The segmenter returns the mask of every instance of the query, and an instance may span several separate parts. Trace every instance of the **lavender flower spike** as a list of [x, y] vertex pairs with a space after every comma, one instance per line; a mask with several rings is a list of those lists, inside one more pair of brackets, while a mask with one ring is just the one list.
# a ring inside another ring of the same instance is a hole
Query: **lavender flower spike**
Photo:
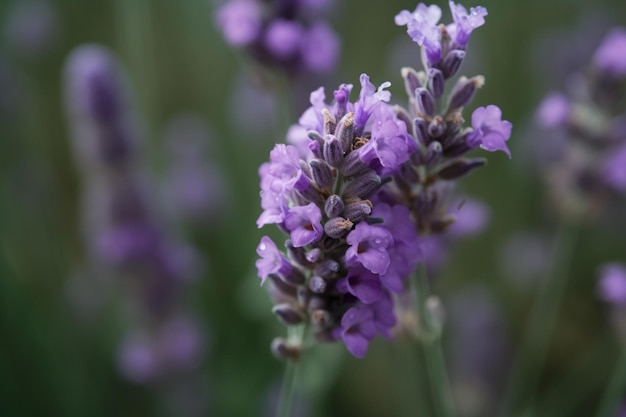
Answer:
[[505, 152], [511, 159], [511, 154], [506, 144], [510, 137], [512, 128], [512, 123], [501, 119], [502, 113], [499, 107], [492, 105], [485, 107], [480, 107], [475, 110], [472, 115], [472, 126], [475, 130], [469, 134], [467, 140], [470, 147], [474, 148], [479, 146], [484, 149], [491, 152], [499, 150]]

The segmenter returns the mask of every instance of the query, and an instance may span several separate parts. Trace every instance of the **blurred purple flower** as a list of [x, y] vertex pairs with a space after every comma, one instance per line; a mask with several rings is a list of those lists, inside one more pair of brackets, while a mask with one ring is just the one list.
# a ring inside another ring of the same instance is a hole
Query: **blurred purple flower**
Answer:
[[555, 127], [564, 126], [568, 119], [570, 114], [570, 104], [566, 96], [562, 93], [554, 92], [545, 97], [539, 106], [536, 115], [539, 122], [543, 127]]
[[225, 3], [219, 10], [217, 14], [217, 22], [226, 41], [234, 46], [247, 46], [256, 40], [260, 33], [262, 28], [262, 14], [260, 6], [255, 0], [232, 0]]
[[15, 50], [18, 54], [25, 55], [29, 57], [35, 57], [43, 55], [53, 47], [59, 36], [59, 25], [57, 12], [50, 1], [42, 0], [22, 0], [15, 3], [9, 10], [6, 16], [4, 27], [4, 34], [11, 48]]
[[626, 265], [619, 263], [611, 263], [603, 265], [598, 272], [599, 277], [598, 288], [599, 297], [603, 300], [610, 303], [618, 305], [626, 306]]
[[622, 77], [626, 76], [626, 45], [626, 28], [617, 27], [607, 34], [600, 46], [596, 51], [593, 60], [595, 66], [605, 73], [617, 77]]

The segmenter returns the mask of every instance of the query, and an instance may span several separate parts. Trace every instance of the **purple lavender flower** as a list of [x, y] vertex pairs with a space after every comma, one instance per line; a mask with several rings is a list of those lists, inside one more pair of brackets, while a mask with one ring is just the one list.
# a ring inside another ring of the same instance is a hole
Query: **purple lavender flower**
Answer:
[[290, 273], [292, 267], [290, 263], [278, 249], [275, 243], [268, 237], [265, 236], [261, 240], [260, 244], [257, 247], [257, 254], [262, 258], [256, 261], [256, 265], [259, 275], [262, 279], [261, 284], [262, 285], [270, 274], [286, 275]]
[[346, 240], [350, 247], [346, 253], [346, 262], [350, 265], [361, 265], [373, 273], [380, 275], [384, 274], [387, 270], [390, 264], [390, 258], [387, 252], [387, 248], [393, 244], [393, 237], [387, 230], [381, 227], [368, 225], [367, 223], [359, 223], [355, 228], [348, 236]]
[[195, 279], [200, 263], [197, 253], [190, 247], [172, 237], [165, 226], [157, 221], [160, 216], [151, 197], [150, 174], [144, 171], [138, 146], [139, 138], [124, 76], [112, 53], [99, 45], [80, 46], [70, 54], [66, 66], [66, 103], [72, 135], [75, 156], [83, 181], [83, 224], [86, 242], [91, 250], [88, 261], [94, 264], [93, 268], [111, 277], [129, 277], [118, 284], [125, 285], [132, 280], [132, 289], [125, 294], [134, 314], [129, 315], [128, 322], [138, 321], [146, 326], [132, 330], [119, 346], [118, 365], [122, 374], [132, 382], [144, 384], [162, 382], [174, 372], [194, 372], [201, 358], [203, 343], [199, 328], [186, 314], [180, 312], [180, 298], [186, 285]]
[[449, 0], [449, 6], [453, 16], [454, 24], [448, 25], [447, 30], [453, 40], [455, 46], [461, 49], [465, 49], [468, 43], [472, 31], [485, 23], [484, 16], [488, 15], [486, 8], [479, 6], [474, 8], [470, 8], [469, 14], [466, 9], [460, 4], [456, 4], [451, 0]]
[[314, 203], [310, 203], [306, 206], [299, 206], [291, 208], [285, 218], [285, 227], [291, 234], [291, 238], [292, 242], [295, 247], [300, 247], [308, 245], [317, 241], [323, 236], [323, 228], [321, 224], [322, 216], [321, 210]]
[[441, 32], [438, 26], [437, 26], [442, 14], [441, 9], [435, 5], [426, 6], [424, 3], [420, 3], [412, 14], [406, 10], [401, 11], [395, 18], [396, 25], [401, 26], [407, 25], [407, 32], [414, 42], [424, 48], [429, 64], [434, 65], [438, 64], [442, 58]]
[[[396, 23], [409, 25], [409, 32], [424, 49], [429, 59], [426, 65], [429, 72], [403, 71], [411, 105], [408, 109], [390, 106], [389, 82], [376, 87], [365, 73], [360, 76], [360, 91], [357, 101], [350, 102], [352, 84], [342, 84], [333, 92], [334, 101], [327, 105], [324, 88], [319, 88], [310, 95], [311, 106], [288, 131], [287, 139], [292, 146], [277, 145], [270, 156], [271, 161], [260, 167], [262, 213], [257, 222], [258, 226], [274, 223], [291, 238], [286, 241], [287, 256], [279, 253], [273, 244], [257, 263], [260, 278], [272, 280], [272, 297], [279, 302], [274, 311], [285, 324], [294, 325], [309, 321], [318, 340], [331, 341], [341, 339], [354, 356], [363, 358], [371, 340], [379, 334], [388, 338], [396, 321], [392, 293], [403, 293], [407, 280], [424, 256], [419, 235], [445, 232], [457, 219], [448, 204], [447, 190], [453, 181], [485, 163], [480, 159], [465, 159], [463, 155], [482, 144], [485, 149], [509, 151], [505, 144], [510, 135], [511, 123], [502, 120], [498, 107], [490, 106], [475, 113], [474, 130], [463, 129], [461, 112], [484, 82], [482, 77], [461, 78], [446, 100], [440, 100], [445, 93], [446, 81], [457, 72], [465, 52], [457, 48], [466, 46], [470, 31], [484, 23], [485, 9], [454, 9], [460, 44], [450, 51], [450, 41], [443, 27], [437, 27], [441, 12], [438, 7], [420, 4], [413, 14], [405, 11], [396, 16]], [[279, 339], [273, 345], [275, 355], [293, 360], [299, 356], [302, 345], [298, 342]], [[275, 272], [287, 260], [296, 279], [281, 279]], [[444, 109], [440, 103], [450, 103]], [[423, 86], [428, 79], [428, 89]]]
[[312, 26], [304, 35], [300, 47], [300, 51], [302, 62], [304, 67], [315, 73], [328, 73], [335, 67], [338, 61], [341, 47], [340, 42], [337, 36], [330, 26], [324, 22], [315, 22]]
[[599, 277], [598, 290], [600, 298], [607, 302], [618, 305], [626, 305], [626, 265], [619, 263], [610, 263], [602, 266], [599, 271]]
[[618, 149], [613, 151], [612, 155], [610, 155], [604, 164], [601, 173], [604, 180], [608, 185], [617, 190], [622, 192], [626, 192], [626, 143]]
[[488, 151], [504, 151], [511, 159], [511, 154], [505, 142], [510, 138], [512, 127], [511, 123], [502, 119], [502, 112], [496, 105], [490, 105], [486, 107], [480, 107], [475, 110], [472, 115], [472, 127], [475, 130], [468, 135], [468, 145], [473, 148], [479, 146]]
[[260, 6], [255, 0], [233, 0], [224, 4], [217, 14], [217, 21], [227, 42], [234, 46], [245, 46], [250, 44], [258, 38], [262, 28], [262, 16]]
[[626, 49], [626, 28], [615, 28], [606, 36], [603, 42], [596, 51], [593, 60], [595, 66], [605, 73], [615, 77], [622, 77], [626, 76], [626, 55], [624, 52]]
[[621, 52], [626, 46], [626, 28], [615, 28], [608, 34], [591, 59], [591, 71], [571, 74], [569, 78], [573, 79], [565, 93], [552, 93], [539, 105], [538, 120], [546, 127], [550, 127], [549, 138], [541, 138], [542, 142], [561, 140], [555, 153], [545, 168], [545, 172], [552, 198], [559, 209], [574, 217], [587, 216], [590, 207], [606, 204], [616, 192], [626, 191], [626, 156], [625, 125], [626, 109], [623, 102], [624, 82], [626, 78], [626, 60]]
[[548, 95], [539, 106], [537, 113], [537, 118], [540, 124], [545, 127], [554, 127], [563, 126], [566, 122], [570, 114], [570, 104], [566, 96], [561, 93], [555, 92]]
[[311, 11], [325, 8], [325, 2], [308, 0], [304, 1], [276, 2], [263, 2], [259, 0], [229, 0], [221, 6], [217, 12], [217, 24], [227, 42], [235, 47], [245, 48], [259, 63], [267, 66], [279, 68], [291, 76], [304, 72], [322, 73], [330, 70], [334, 67], [339, 56], [339, 40], [330, 27], [322, 21], [310, 19]]

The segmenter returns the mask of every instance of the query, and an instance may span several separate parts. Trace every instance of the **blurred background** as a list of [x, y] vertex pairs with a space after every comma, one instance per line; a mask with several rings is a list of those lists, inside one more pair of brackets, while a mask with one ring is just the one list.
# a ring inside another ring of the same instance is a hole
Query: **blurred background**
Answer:
[[[255, 222], [260, 212], [258, 167], [308, 104], [308, 93], [322, 84], [328, 93], [342, 82], [357, 84], [360, 73], [367, 72], [375, 85], [391, 80], [392, 101], [405, 103], [401, 66], [420, 67], [418, 49], [392, 19], [402, 9], [414, 10], [415, 3], [333, 0], [324, 14], [342, 44], [336, 69], [320, 75], [301, 75], [288, 86], [241, 51], [228, 46], [216, 24], [217, 1], [197, 0], [1, 0], [0, 15], [0, 416], [273, 416], [285, 365], [270, 354], [270, 341], [286, 331], [271, 314], [271, 304], [255, 273], [256, 248], [261, 235], [276, 232], [257, 229]], [[476, 200], [485, 216], [484, 228], [455, 241], [438, 270], [433, 289], [447, 310], [444, 340], [452, 384], [461, 416], [497, 415], [516, 351], [523, 337], [535, 290], [545, 277], [559, 216], [550, 203], [541, 168], [550, 137], [534, 124], [536, 108], [548, 91], [562, 89], [567, 74], [583, 67], [610, 27], [626, 24], [626, 3], [620, 0], [513, 0], [480, 2], [489, 12], [485, 26], [474, 32], [461, 73], [487, 78], [472, 105], [497, 104], [513, 125], [511, 161], [502, 153], [488, 154], [488, 165], [461, 182], [459, 192]], [[145, 295], [125, 273], [110, 273], [93, 262], [89, 240], [89, 193], [93, 172], [76, 148], [67, 101], [67, 60], [74, 48], [84, 44], [103, 44], [118, 61], [129, 92], [129, 119], [136, 125], [138, 177], [146, 197], [144, 207], [159, 227], [158, 238], [176, 248], [185, 283], [176, 286], [176, 311], [156, 324], [135, 301]], [[604, 262], [626, 260], [626, 223], [623, 200], [616, 207], [581, 225], [572, 258], [571, 272], [538, 388], [536, 416], [594, 415], [619, 355], [619, 342], [611, 321], [611, 308], [597, 297], [597, 270]], [[421, 356], [409, 342], [376, 340], [364, 360], [354, 359], [340, 343], [315, 347], [299, 373], [302, 385], [296, 404], [297, 416], [386, 416], [431, 415]], [[438, 2], [444, 11], [444, 22], [451, 20], [445, 2]]]

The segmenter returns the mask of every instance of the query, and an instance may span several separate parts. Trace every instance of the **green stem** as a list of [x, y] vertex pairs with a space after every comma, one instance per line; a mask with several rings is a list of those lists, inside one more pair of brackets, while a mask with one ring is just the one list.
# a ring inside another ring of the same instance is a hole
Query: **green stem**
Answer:
[[[293, 359], [288, 359], [286, 365], [281, 391], [279, 404], [276, 416], [279, 417], [289, 417], [292, 413], [293, 400], [296, 394], [296, 377], [298, 366], [301, 360], [301, 357]], [[300, 326], [288, 326], [288, 342], [299, 346], [303, 346], [307, 331], [307, 325], [302, 325]]]
[[561, 223], [555, 240], [550, 267], [539, 289], [527, 323], [527, 330], [519, 356], [512, 373], [512, 379], [505, 401], [506, 415], [511, 415], [511, 411], [518, 403], [522, 394], [527, 393], [525, 408], [529, 415], [533, 415], [533, 409], [542, 370], [549, 349], [556, 325], [561, 303], [568, 279], [576, 242], [579, 230], [578, 224], [570, 219], [564, 218]]
[[298, 363], [288, 359], [286, 366], [282, 387], [281, 391], [280, 400], [277, 412], [277, 417], [290, 417], [292, 410], [293, 399], [295, 395], [295, 377]]
[[614, 371], [604, 393], [597, 415], [597, 417], [607, 417], [618, 414], [616, 410], [623, 398], [624, 393], [626, 389], [626, 350], [622, 350]]
[[431, 313], [426, 305], [430, 295], [428, 279], [425, 265], [423, 263], [418, 266], [417, 272], [414, 278], [415, 283], [414, 288], [416, 295], [416, 299], [421, 326], [422, 334], [421, 340], [423, 345], [424, 357], [436, 416], [443, 417], [453, 417], [455, 414], [451, 390], [449, 384], [442, 347], [440, 341], [440, 329], [437, 328]]

